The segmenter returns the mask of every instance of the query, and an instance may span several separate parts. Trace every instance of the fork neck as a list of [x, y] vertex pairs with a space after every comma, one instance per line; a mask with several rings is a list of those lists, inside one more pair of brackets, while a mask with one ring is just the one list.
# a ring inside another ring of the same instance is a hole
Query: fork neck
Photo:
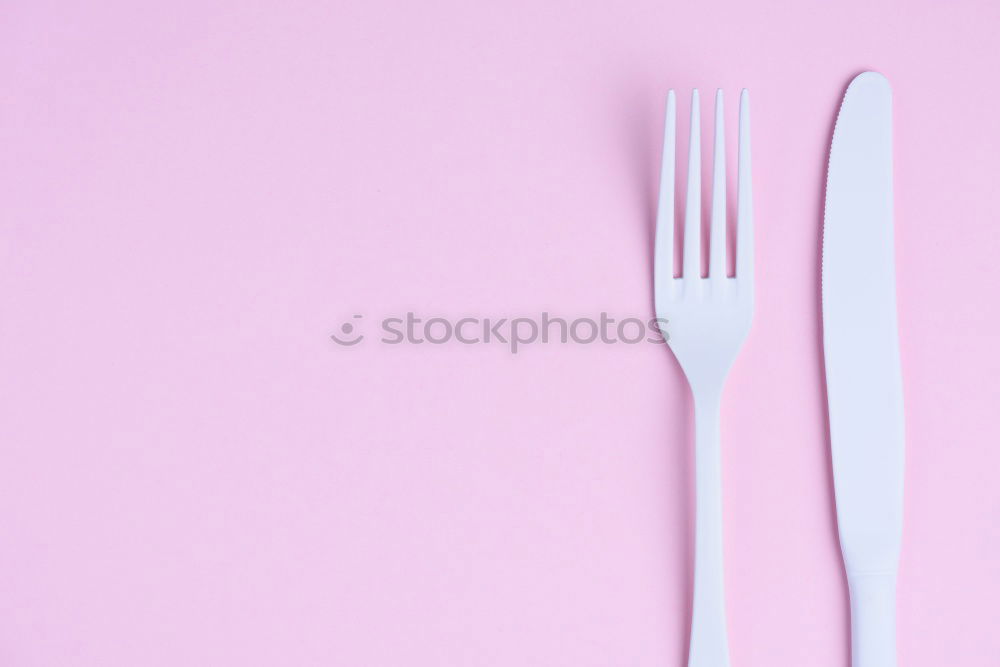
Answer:
[[708, 417], [717, 416], [721, 411], [722, 388], [712, 383], [705, 383], [705, 384], [691, 387], [693, 398], [696, 418], [702, 416]]
[[696, 447], [718, 448], [720, 439], [721, 391], [702, 391], [694, 390], [694, 404], [696, 439]]

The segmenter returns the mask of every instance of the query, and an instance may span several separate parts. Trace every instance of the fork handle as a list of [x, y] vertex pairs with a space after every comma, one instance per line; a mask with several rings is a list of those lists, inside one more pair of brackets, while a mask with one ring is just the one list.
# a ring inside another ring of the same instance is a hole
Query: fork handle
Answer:
[[881, 572], [869, 574], [848, 575], [851, 608], [852, 656], [852, 667], [896, 667], [896, 572]]
[[695, 475], [696, 485], [695, 560], [691, 634], [688, 663], [689, 667], [729, 667], [729, 658], [724, 589], [720, 426], [721, 392], [695, 392]]

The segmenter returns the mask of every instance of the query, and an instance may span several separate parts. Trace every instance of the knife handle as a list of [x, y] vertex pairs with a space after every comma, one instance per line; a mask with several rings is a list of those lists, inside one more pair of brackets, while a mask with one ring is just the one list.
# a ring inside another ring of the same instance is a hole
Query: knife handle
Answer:
[[880, 573], [848, 575], [851, 606], [852, 650], [852, 667], [897, 667], [896, 648], [896, 572], [882, 572]]

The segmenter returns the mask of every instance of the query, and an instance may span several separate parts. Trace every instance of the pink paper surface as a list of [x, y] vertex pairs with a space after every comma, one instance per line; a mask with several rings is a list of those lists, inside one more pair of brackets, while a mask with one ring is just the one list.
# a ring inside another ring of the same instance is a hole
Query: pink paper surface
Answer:
[[[882, 70], [894, 85], [898, 286], [907, 413], [906, 523], [899, 587], [899, 653], [901, 666], [993, 666], [1000, 658], [994, 608], [1000, 595], [997, 296], [1000, 280], [1000, 97], [996, 83], [1000, 6], [992, 2], [389, 2], [7, 2], [0, 27], [0, 663], [19, 667], [233, 665], [409, 667], [685, 665], [692, 557], [692, 430], [687, 383], [662, 345], [531, 345], [514, 355], [501, 345], [384, 345], [376, 339], [378, 319], [408, 312], [441, 317], [652, 316], [651, 247], [665, 92], [679, 90], [679, 136], [686, 134], [689, 90], [701, 86], [707, 153], [713, 89], [727, 92], [731, 167], [739, 89], [752, 90], [758, 303], [752, 333], [729, 378], [723, 409], [726, 570], [732, 664], [747, 667], [849, 664], [848, 602], [837, 542], [822, 375], [819, 270], [822, 201], [828, 145], [839, 100], [850, 78], [864, 69]], [[330, 341], [346, 321], [367, 338], [350, 349]]]

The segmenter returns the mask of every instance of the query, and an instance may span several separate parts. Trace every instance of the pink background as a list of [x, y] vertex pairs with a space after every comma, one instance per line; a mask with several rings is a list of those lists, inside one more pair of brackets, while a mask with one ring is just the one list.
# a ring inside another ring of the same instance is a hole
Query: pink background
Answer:
[[5, 2], [0, 33], [0, 664], [16, 666], [682, 666], [688, 631], [692, 514], [691, 427], [687, 387], [669, 352], [655, 345], [534, 346], [513, 357], [500, 346], [335, 346], [327, 337], [356, 312], [374, 320], [411, 309], [427, 315], [651, 315], [651, 236], [665, 91], [678, 88], [683, 135], [690, 87], [728, 92], [731, 142], [739, 87], [752, 89], [758, 284], [754, 329], [730, 377], [723, 409], [727, 583], [733, 665], [848, 665], [848, 609], [835, 529], [821, 367], [818, 257], [825, 162], [836, 107], [850, 77], [868, 67], [887, 73], [895, 90], [899, 300], [907, 409], [906, 525], [899, 594], [899, 661], [906, 666], [996, 666], [1000, 651], [995, 615], [1000, 589], [997, 296], [1000, 279], [1000, 102], [996, 82], [1000, 10], [994, 2], [399, 2], [42, 2]]

